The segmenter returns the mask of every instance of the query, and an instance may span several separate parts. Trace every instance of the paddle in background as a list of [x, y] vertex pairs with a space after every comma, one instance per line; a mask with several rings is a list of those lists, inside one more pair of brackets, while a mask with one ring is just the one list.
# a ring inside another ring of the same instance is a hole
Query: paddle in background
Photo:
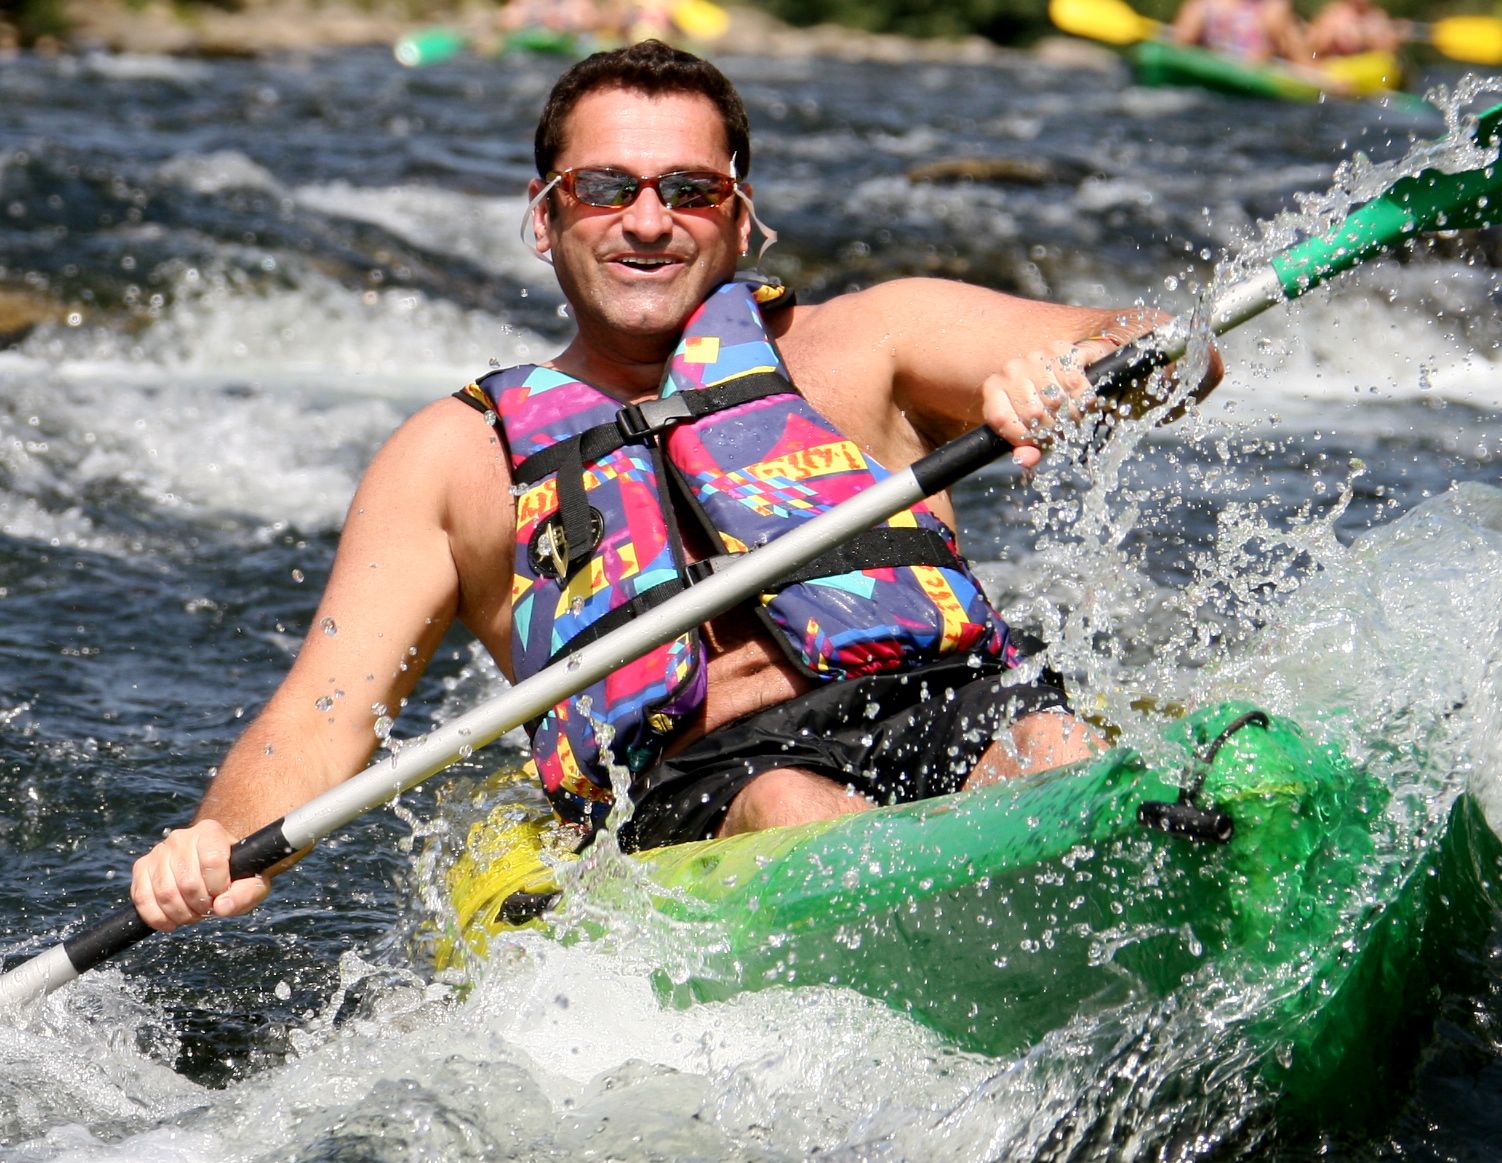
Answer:
[[[874, 524], [951, 485], [1009, 451], [1010, 445], [983, 424], [825, 513], [750, 552], [674, 598], [400, 750], [235, 844], [231, 872], [240, 879], [266, 870], [582, 690], [649, 649], [723, 613]], [[1152, 371], [1183, 356], [1196, 332], [1225, 333], [1280, 302], [1294, 300], [1329, 279], [1427, 231], [1476, 228], [1502, 221], [1502, 165], [1497, 157], [1502, 131], [1502, 104], [1477, 117], [1469, 129], [1469, 147], [1486, 158], [1470, 168], [1440, 169], [1435, 143], [1423, 143], [1409, 154], [1430, 166], [1402, 176], [1327, 229], [1283, 250], [1254, 272], [1214, 295], [1198, 328], [1182, 315], [1091, 366], [1087, 373], [1100, 394], [1112, 397], [1143, 383]], [[0, 1010], [14, 1009], [55, 989], [154, 933], [128, 905], [0, 976]], [[1468, 142], [1452, 140], [1456, 156]]]
[[[556, 29], [539, 24], [488, 37], [449, 27], [429, 27], [399, 38], [393, 49], [396, 60], [406, 67], [421, 67], [436, 64], [468, 51], [491, 56], [514, 50], [561, 55], [580, 55], [619, 37], [614, 30]], [[727, 33], [731, 21], [727, 12], [712, 0], [671, 0], [665, 4], [645, 6], [654, 9], [650, 21], [637, 21], [624, 31], [629, 39], [638, 40], [653, 36], [668, 40], [680, 36], [687, 41], [699, 45], [714, 43]]]
[[[1122, 0], [1049, 0], [1049, 17], [1057, 27], [1070, 34], [1119, 46], [1150, 44], [1168, 40], [1169, 26], [1137, 12]], [[1491, 66], [1502, 65], [1502, 19], [1482, 15], [1448, 17], [1432, 23], [1406, 25], [1410, 39], [1431, 45], [1440, 53], [1457, 61]], [[1320, 63], [1319, 69], [1351, 95], [1372, 95], [1394, 88], [1400, 70], [1392, 55], [1378, 52], [1331, 58]], [[1296, 75], [1303, 80], [1307, 73], [1301, 67]]]

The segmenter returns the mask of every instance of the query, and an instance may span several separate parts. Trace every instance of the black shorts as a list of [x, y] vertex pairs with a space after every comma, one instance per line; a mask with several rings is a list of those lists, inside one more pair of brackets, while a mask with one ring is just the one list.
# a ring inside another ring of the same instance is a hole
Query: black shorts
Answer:
[[1027, 682], [1024, 669], [1010, 668], [998, 660], [966, 656], [910, 671], [834, 682], [721, 727], [640, 775], [633, 790], [634, 815], [620, 830], [621, 846], [628, 851], [711, 837], [735, 796], [756, 776], [777, 768], [797, 768], [828, 776], [879, 804], [909, 802], [959, 790], [987, 749], [1017, 719], [1037, 711], [1069, 709], [1060, 678], [1049, 670]]

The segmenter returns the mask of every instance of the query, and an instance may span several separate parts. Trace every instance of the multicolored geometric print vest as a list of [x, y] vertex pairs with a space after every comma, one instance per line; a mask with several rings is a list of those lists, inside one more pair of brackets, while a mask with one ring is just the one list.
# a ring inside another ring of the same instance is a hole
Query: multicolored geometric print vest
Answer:
[[[493, 372], [457, 394], [497, 416], [510, 456], [517, 497], [512, 650], [516, 676], [522, 680], [680, 592], [714, 568], [832, 507], [888, 474], [806, 402], [791, 384], [761, 314], [792, 300], [783, 287], [760, 276], [742, 277], [716, 290], [689, 320], [654, 400], [625, 406], [606, 392], [554, 369], [529, 365]], [[819, 679], [833, 680], [917, 666], [958, 651], [1012, 656], [1007, 628], [956, 551], [953, 531], [921, 504], [831, 552], [761, 596], [755, 607], [798, 668]], [[535, 768], [560, 817], [594, 828], [603, 823], [614, 800], [606, 760], [637, 774], [654, 765], [670, 738], [704, 704], [706, 650], [696, 630], [664, 644], [528, 724]], [[707, 560], [686, 561], [679, 518], [691, 519], [715, 549]]]

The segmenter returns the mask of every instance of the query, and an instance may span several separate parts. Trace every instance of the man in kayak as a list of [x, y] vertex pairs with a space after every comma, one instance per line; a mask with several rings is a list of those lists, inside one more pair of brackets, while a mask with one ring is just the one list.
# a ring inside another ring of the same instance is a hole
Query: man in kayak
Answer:
[[[356, 492], [314, 625], [287, 677], [221, 764], [190, 827], [175, 831], [136, 864], [131, 896], [146, 923], [161, 929], [250, 908], [267, 894], [265, 879], [229, 882], [229, 845], [361, 770], [377, 744], [377, 724], [397, 711], [455, 619], [479, 639], [514, 682], [571, 648], [574, 624], [634, 615], [651, 555], [668, 555], [668, 593], [722, 552], [755, 544], [766, 515], [830, 502], [875, 463], [896, 471], [983, 420], [1014, 445], [1019, 464], [1033, 467], [1060, 420], [1082, 418], [1091, 390], [1082, 368], [1161, 321], [1158, 312], [1054, 306], [941, 279], [902, 279], [812, 305], [791, 305], [775, 286], [731, 281], [752, 237], [749, 134], [743, 106], [729, 81], [707, 62], [653, 41], [585, 59], [558, 80], [540, 120], [527, 224], [538, 252], [552, 263], [578, 333], [547, 366], [504, 370], [418, 412], [378, 452]], [[629, 666], [533, 725], [534, 761], [558, 814], [588, 832], [603, 820], [613, 794], [609, 764], [626, 773], [637, 814], [624, 841], [641, 847], [792, 823], [938, 794], [1076, 760], [1098, 745], [1049, 675], [1026, 662], [955, 550], [953, 504], [944, 494], [892, 521], [848, 560], [790, 584], [757, 610], [739, 609]], [[687, 396], [713, 406], [669, 431], [654, 427], [665, 368]], [[699, 524], [717, 497], [741, 505], [718, 529]], [[753, 368], [726, 366], [751, 351]]]

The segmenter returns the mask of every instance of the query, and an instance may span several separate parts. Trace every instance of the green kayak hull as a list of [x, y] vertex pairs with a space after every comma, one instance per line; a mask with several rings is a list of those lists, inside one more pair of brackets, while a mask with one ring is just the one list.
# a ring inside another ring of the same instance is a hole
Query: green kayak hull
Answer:
[[1389, 92], [1400, 86], [1401, 70], [1395, 58], [1385, 53], [1371, 53], [1332, 61], [1326, 66], [1297, 69], [1274, 62], [1251, 62], [1201, 48], [1162, 40], [1145, 40], [1132, 47], [1131, 56], [1134, 79], [1145, 86], [1187, 86], [1240, 96], [1300, 102], [1316, 101], [1327, 95], [1372, 96]]
[[[915, 1017], [961, 1049], [1016, 1056], [1081, 1016], [1176, 999], [1204, 1007], [1208, 1022], [1224, 1023], [1243, 1058], [1288, 1109], [1365, 1117], [1428, 1001], [1432, 967], [1489, 931], [1498, 904], [1502, 849], [1469, 796], [1461, 795], [1438, 825], [1415, 829], [1382, 783], [1288, 721], [1230, 703], [1196, 713], [1170, 727], [1152, 762], [1121, 748], [1090, 763], [945, 797], [800, 826], [662, 849], [634, 857], [653, 907], [693, 954], [660, 971], [658, 993], [674, 1004], [727, 999], [746, 990], [819, 985], [848, 987]], [[543, 856], [545, 824], [514, 822], [514, 808], [475, 828], [450, 878], [454, 916], [440, 964], [475, 967], [495, 939], [529, 926], [573, 940], [595, 935], [612, 902], [595, 899], [586, 924], [571, 923], [568, 892], [557, 912], [532, 916], [572, 871]], [[1164, 831], [1163, 817], [1185, 831]]]

